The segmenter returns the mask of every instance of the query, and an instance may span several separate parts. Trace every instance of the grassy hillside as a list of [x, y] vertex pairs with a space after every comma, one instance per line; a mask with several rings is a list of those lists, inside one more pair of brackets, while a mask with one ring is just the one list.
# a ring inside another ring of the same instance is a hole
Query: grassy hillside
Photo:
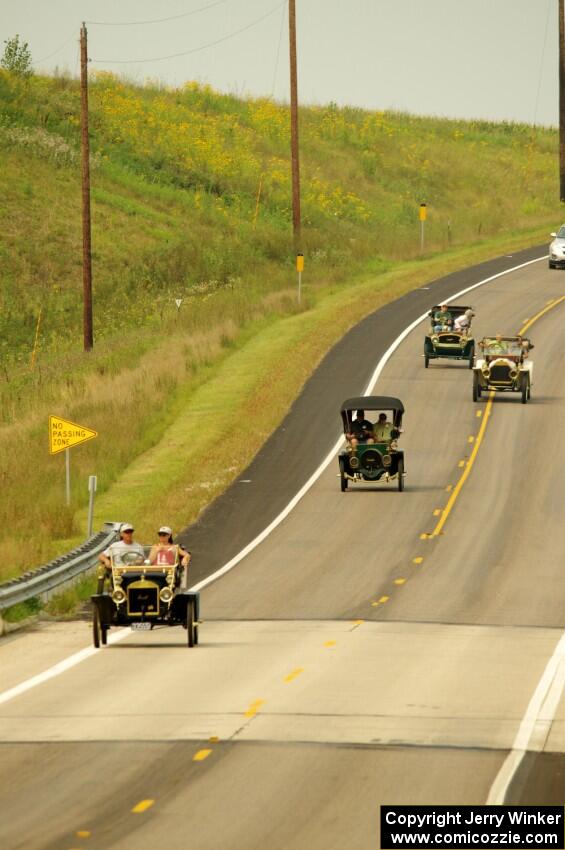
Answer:
[[[237, 355], [260, 331], [272, 335], [276, 363], [266, 354], [245, 367], [246, 388], [269, 385], [286, 356], [279, 339], [287, 339], [289, 349], [303, 344], [288, 328], [314, 328], [300, 318], [335, 296], [336, 312], [320, 311], [332, 334], [315, 325], [326, 346], [365, 312], [425, 276], [462, 264], [453, 254], [463, 246], [480, 245], [468, 261], [528, 240], [520, 232], [549, 229], [561, 216], [557, 195], [557, 133], [518, 125], [452, 122], [329, 106], [301, 110], [301, 134], [306, 298], [299, 309], [295, 302], [295, 280], [289, 222], [288, 109], [264, 100], [240, 100], [192, 83], [171, 92], [130, 86], [108, 75], [98, 75], [91, 87], [94, 283], [96, 351], [89, 357], [81, 353], [81, 241], [78, 136], [79, 93], [75, 80], [37, 77], [25, 82], [0, 73], [0, 387], [0, 537], [10, 573], [42, 559], [79, 531], [87, 474], [98, 472], [101, 497], [123, 479], [125, 470], [155, 449], [206, 383], [237, 367]], [[170, 508], [176, 524], [188, 522], [227, 483], [284, 413], [284, 407], [307, 375], [296, 356], [282, 395], [271, 389], [273, 414], [234, 449], [236, 461], [219, 480], [196, 463], [192, 474], [213, 482], [206, 490], [193, 480]], [[71, 510], [61, 507], [62, 461], [46, 453], [46, 416], [51, 411], [99, 429], [102, 437], [73, 453], [74, 499]], [[428, 264], [402, 265], [419, 255], [418, 204], [428, 202], [427, 243]], [[39, 351], [33, 372], [30, 359], [40, 309]], [[306, 348], [308, 369], [324, 354], [322, 346]], [[227, 414], [216, 439], [228, 439], [234, 424]], [[129, 496], [122, 497], [107, 504], [129, 506]], [[354, 303], [337, 325], [344, 303]], [[184, 298], [179, 316], [173, 302]]]

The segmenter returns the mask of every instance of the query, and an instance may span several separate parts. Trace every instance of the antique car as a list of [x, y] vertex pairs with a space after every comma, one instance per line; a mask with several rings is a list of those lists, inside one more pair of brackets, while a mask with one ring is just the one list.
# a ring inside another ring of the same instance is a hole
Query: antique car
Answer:
[[529, 358], [529, 353], [533, 345], [529, 339], [520, 337], [503, 337], [499, 335], [495, 337], [486, 337], [479, 342], [481, 353], [477, 359], [473, 372], [473, 401], [478, 401], [481, 397], [482, 393], [490, 391], [502, 392], [506, 391], [521, 393], [521, 402], [525, 405], [530, 398], [533, 372], [533, 364]]
[[[424, 362], [425, 368], [429, 368], [429, 360], [438, 359], [467, 360], [469, 369], [473, 367], [475, 351], [475, 342], [469, 330], [474, 313], [471, 307], [449, 304], [446, 311], [449, 315], [446, 319], [442, 316], [441, 306], [434, 306], [429, 313], [430, 321], [430, 329], [424, 340]], [[459, 329], [457, 320], [464, 316], [468, 321], [468, 325]], [[440, 319], [436, 318], [439, 313]]]
[[[365, 396], [348, 399], [342, 403], [340, 410], [347, 447], [339, 454], [339, 472], [342, 492], [347, 490], [349, 484], [370, 483], [396, 480], [398, 491], [404, 491], [404, 452], [398, 449], [398, 440], [400, 436], [404, 406], [398, 398], [379, 396]], [[359, 410], [370, 418], [361, 420], [356, 414]]]
[[199, 593], [181, 589], [182, 567], [179, 560], [178, 546], [172, 545], [164, 555], [157, 551], [157, 547], [143, 546], [143, 553], [127, 552], [110, 558], [111, 564], [109, 568], [101, 563], [99, 567], [97, 593], [91, 597], [93, 605], [93, 642], [95, 647], [106, 644], [108, 629], [114, 626], [130, 626], [132, 630], [141, 631], [150, 630], [157, 626], [183, 626], [187, 631], [187, 646], [192, 647], [198, 643]]

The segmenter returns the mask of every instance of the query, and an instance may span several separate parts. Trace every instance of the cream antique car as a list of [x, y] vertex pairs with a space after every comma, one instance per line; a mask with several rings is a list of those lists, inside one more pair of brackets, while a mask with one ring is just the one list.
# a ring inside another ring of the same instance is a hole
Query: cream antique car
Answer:
[[531, 340], [519, 336], [509, 337], [498, 335], [494, 337], [485, 337], [479, 343], [480, 354], [477, 359], [473, 368], [473, 401], [478, 401], [481, 397], [482, 393], [490, 391], [502, 392], [506, 391], [521, 393], [521, 402], [525, 405], [530, 398], [533, 373], [533, 364], [529, 357], [529, 353], [533, 347]]

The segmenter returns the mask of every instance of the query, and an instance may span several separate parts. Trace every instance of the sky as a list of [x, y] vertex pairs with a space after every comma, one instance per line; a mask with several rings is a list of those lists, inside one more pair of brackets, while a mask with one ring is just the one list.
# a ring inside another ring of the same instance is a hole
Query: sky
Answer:
[[[558, 122], [558, 2], [554, 0], [296, 0], [299, 98], [304, 105], [334, 103], [380, 110], [391, 109], [424, 115], [513, 121], [555, 126]], [[28, 43], [38, 72], [51, 73], [57, 68], [78, 75], [78, 38], [81, 21], [87, 21], [90, 70], [110, 70], [141, 83], [149, 78], [173, 86], [195, 79], [219, 90], [245, 96], [270, 96], [281, 102], [289, 99], [288, 0], [7, 0], [0, 0], [0, 42], [17, 34]], [[158, 23], [141, 24], [136, 22], [172, 18]]]

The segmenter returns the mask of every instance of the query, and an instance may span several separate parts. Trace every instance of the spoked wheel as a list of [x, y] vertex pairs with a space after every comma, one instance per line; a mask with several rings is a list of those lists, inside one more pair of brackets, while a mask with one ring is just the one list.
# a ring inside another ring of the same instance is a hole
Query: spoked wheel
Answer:
[[468, 368], [472, 370], [474, 363], [474, 347], [473, 347], [470, 352], [469, 357]]
[[522, 404], [526, 404], [530, 396], [529, 381], [527, 377], [522, 378], [521, 393], [521, 400]]
[[339, 462], [340, 474], [340, 482], [341, 492], [345, 492], [348, 488], [348, 480], [346, 474], [345, 475], [344, 463], [341, 458]]
[[398, 471], [397, 473], [398, 479], [397, 483], [399, 492], [403, 492], [404, 488], [404, 464], [403, 459], [399, 459], [398, 464]]
[[187, 618], [186, 622], [187, 632], [187, 643], [188, 647], [194, 647], [197, 639], [195, 641], [195, 629], [194, 606], [194, 600], [189, 600], [187, 604]]
[[429, 368], [429, 358], [428, 354], [425, 353], [424, 356], [424, 365], [426, 369]]
[[106, 646], [107, 640], [108, 626], [101, 623], [98, 608], [94, 605], [92, 626], [93, 630], [93, 643], [95, 648], [99, 648], [101, 644]]
[[101, 643], [102, 632], [100, 623], [100, 619], [98, 609], [95, 605], [93, 611], [93, 619], [92, 623], [93, 633], [93, 643], [95, 648], [99, 648]]

